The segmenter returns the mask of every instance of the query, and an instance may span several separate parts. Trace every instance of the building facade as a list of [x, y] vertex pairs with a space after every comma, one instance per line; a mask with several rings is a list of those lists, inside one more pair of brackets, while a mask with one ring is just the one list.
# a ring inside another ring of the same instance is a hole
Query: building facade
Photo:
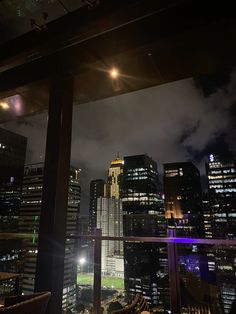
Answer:
[[121, 196], [122, 178], [124, 161], [120, 158], [118, 157], [112, 161], [110, 167], [108, 171], [108, 187], [107, 185], [108, 191], [108, 197], [113, 198], [119, 199]]
[[[13, 233], [18, 232], [18, 221], [21, 199], [22, 185], [26, 152], [27, 140], [26, 138], [22, 136], [1, 128], [0, 129], [0, 232]], [[21, 272], [22, 260], [21, 240], [10, 239], [0, 240], [0, 271], [13, 272]]]
[[[210, 154], [206, 166], [206, 172], [208, 180], [208, 187], [209, 199], [211, 230], [212, 238], [229, 239], [236, 239], [236, 161], [232, 153], [226, 152], [223, 154]], [[229, 313], [232, 303], [236, 296], [236, 285], [234, 279], [236, 267], [235, 258], [235, 250], [231, 247], [218, 246], [217, 249], [212, 252], [211, 264], [209, 265], [213, 268], [216, 275], [216, 281], [219, 288], [221, 297], [222, 313]]]
[[[124, 236], [163, 236], [166, 231], [165, 219], [163, 203], [161, 201], [160, 194], [158, 190], [159, 184], [157, 168], [157, 164], [148, 155], [138, 155], [134, 156], [129, 156], [124, 158], [124, 167], [122, 185], [122, 194], [123, 212]], [[125, 287], [127, 299], [131, 299], [137, 293], [141, 292], [149, 303], [160, 306], [163, 310], [169, 308], [168, 268], [167, 249], [165, 245], [150, 243], [133, 243], [127, 242], [124, 246], [125, 274]]]
[[24, 169], [26, 151], [27, 139], [22, 136], [6, 130], [1, 128], [0, 129], [0, 226], [1, 232], [16, 232], [17, 230], [19, 210], [20, 206], [21, 198], [21, 193]]
[[190, 162], [180, 162], [178, 163], [172, 163], [164, 164], [164, 183], [165, 205], [165, 214], [169, 223], [175, 226], [177, 235], [192, 236], [200, 237], [204, 235], [202, 201], [201, 189], [200, 174], [199, 170]]
[[[42, 163], [25, 166], [25, 171], [23, 183], [22, 202], [20, 211], [19, 226], [20, 232], [30, 235], [24, 243], [25, 256], [24, 259], [23, 282], [23, 293], [29, 294], [34, 292], [34, 287], [36, 267], [38, 248], [38, 237], [41, 206], [44, 169], [44, 164]], [[67, 239], [65, 246], [64, 272], [62, 311], [70, 310], [73, 312], [76, 302], [77, 263], [77, 241], [73, 239]], [[70, 172], [69, 183], [68, 201], [66, 227], [66, 236], [74, 235], [77, 234], [78, 226], [78, 218], [80, 202], [80, 192], [79, 169], [71, 168]]]
[[[204, 210], [207, 206], [206, 202], [203, 207], [201, 187], [200, 173], [193, 163], [189, 162], [172, 163], [164, 164], [164, 183], [165, 205], [165, 211], [168, 224], [168, 228], [175, 230], [176, 236], [185, 237], [191, 237], [200, 238], [205, 237], [205, 229], [208, 223], [204, 224]], [[181, 302], [182, 308], [185, 310], [192, 306], [194, 311], [199, 311], [203, 307], [208, 307], [211, 303], [215, 303], [214, 297], [210, 297], [210, 290], [211, 275], [208, 269], [208, 252], [202, 246], [194, 245], [184, 245], [178, 244], [178, 256]], [[196, 291], [202, 291], [201, 295]]]
[[92, 180], [90, 183], [90, 192], [89, 211], [89, 223], [88, 230], [89, 234], [94, 234], [96, 228], [97, 220], [97, 199], [100, 197], [106, 197], [106, 189], [107, 189], [105, 180], [100, 179], [96, 179], [98, 180]]
[[[100, 197], [97, 201], [97, 228], [102, 229], [102, 236], [123, 237], [123, 222], [122, 203], [120, 199], [112, 198], [104, 198]], [[105, 275], [110, 275], [118, 277], [124, 277], [124, 273], [123, 250], [123, 241], [115, 241], [103, 240], [102, 243], [102, 273]]]
[[231, 153], [221, 155], [211, 154], [210, 155], [206, 164], [206, 172], [208, 180], [209, 199], [212, 209], [212, 228], [214, 238], [227, 238], [236, 239], [236, 161], [234, 157]]

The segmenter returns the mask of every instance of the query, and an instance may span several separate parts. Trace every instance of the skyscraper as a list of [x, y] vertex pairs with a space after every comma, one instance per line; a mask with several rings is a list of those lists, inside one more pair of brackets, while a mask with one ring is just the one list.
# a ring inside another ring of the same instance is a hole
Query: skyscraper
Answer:
[[[18, 232], [18, 220], [21, 198], [21, 194], [23, 177], [25, 160], [27, 140], [25, 137], [6, 130], [1, 128], [0, 129], [0, 232], [13, 233]], [[3, 240], [0, 240], [0, 271], [20, 272], [21, 241], [14, 239], [7, 239]]]
[[116, 159], [112, 161], [110, 167], [108, 171], [108, 197], [117, 199], [121, 197], [121, 191], [122, 183], [121, 185], [122, 180], [123, 168], [124, 162], [121, 158], [117, 157]]
[[[34, 287], [36, 264], [38, 249], [38, 236], [40, 216], [42, 196], [42, 189], [44, 165], [43, 163], [26, 165], [23, 184], [22, 199], [22, 203], [20, 211], [20, 219], [19, 224], [20, 232], [31, 235], [24, 244], [25, 253], [23, 280], [23, 292], [26, 294], [34, 292]], [[76, 301], [77, 262], [77, 241], [73, 239], [67, 239], [65, 245], [64, 272], [63, 295], [62, 308], [64, 311], [74, 309]], [[74, 235], [77, 233], [78, 225], [78, 219], [80, 200], [80, 193], [79, 170], [71, 167], [69, 181], [68, 204], [66, 226], [66, 236]]]
[[[123, 237], [123, 219], [122, 204], [121, 200], [114, 197], [112, 198], [104, 198], [100, 197], [97, 201], [97, 228], [102, 228], [102, 236]], [[123, 241], [115, 241], [103, 240], [102, 243], [102, 273], [107, 275], [123, 277], [124, 275]]]
[[177, 231], [177, 235], [196, 236], [202, 236], [204, 232], [203, 225], [203, 216], [201, 196], [201, 191], [200, 174], [197, 168], [190, 162], [180, 162], [178, 163], [172, 163], [164, 164], [164, 183], [165, 205], [165, 209], [166, 217], [171, 224], [174, 221]]
[[[175, 228], [177, 236], [192, 237], [204, 237], [204, 230], [202, 196], [201, 190], [200, 173], [193, 163], [189, 162], [178, 162], [176, 163], [172, 163], [164, 164], [164, 184], [165, 204], [166, 216], [169, 228]], [[183, 309], [193, 306], [194, 310], [199, 311], [202, 306], [209, 306], [209, 292], [207, 283], [204, 292], [204, 297], [196, 297], [191, 291], [192, 284], [191, 279], [194, 283], [194, 285], [200, 287], [201, 283], [209, 281], [209, 276], [207, 260], [207, 253], [200, 247], [196, 245], [184, 245], [178, 244], [178, 261], [180, 269], [181, 304]]]
[[22, 182], [23, 178], [25, 160], [27, 140], [26, 138], [22, 136], [6, 130], [1, 128], [0, 129], [0, 228], [1, 232], [16, 232], [17, 230], [18, 219], [21, 197]]
[[[102, 236], [112, 236], [123, 237], [123, 219], [122, 202], [120, 198], [121, 192], [121, 185], [123, 169], [123, 160], [118, 157], [112, 161], [108, 170], [107, 186], [106, 197], [99, 197], [97, 200], [97, 228], [102, 229]], [[102, 242], [102, 273], [111, 276], [115, 276], [124, 277], [124, 266], [123, 245], [123, 241], [110, 241], [106, 240]]]
[[[206, 166], [206, 171], [208, 180], [209, 200], [211, 224], [211, 232], [213, 238], [219, 238], [223, 239], [227, 238], [232, 239], [236, 239], [236, 162], [232, 153], [228, 152], [223, 154], [210, 154]], [[236, 285], [234, 280], [232, 280], [235, 274], [235, 250], [231, 247], [218, 246], [216, 250], [214, 250], [214, 261], [210, 261], [214, 267], [218, 286], [221, 294], [222, 308], [222, 313], [228, 313], [231, 307], [231, 305], [236, 296]]]
[[208, 181], [209, 194], [209, 198], [212, 209], [212, 223], [213, 223], [212, 227], [213, 237], [216, 238], [236, 238], [236, 161], [232, 153], [226, 153], [222, 155], [211, 154], [206, 165], [206, 170]]
[[[158, 189], [159, 183], [158, 179], [157, 164], [151, 158], [146, 155], [138, 155], [134, 156], [129, 156], [124, 158], [124, 168], [122, 184], [122, 198], [124, 217], [124, 236], [162, 236], [165, 229], [165, 221], [163, 204], [161, 207], [160, 196]], [[141, 292], [149, 302], [155, 305], [160, 305], [164, 308], [168, 308], [168, 280], [167, 257], [166, 246], [164, 245], [149, 243], [130, 243], [125, 243], [124, 249], [125, 269], [125, 287], [127, 296], [129, 299], [136, 293]]]
[[89, 212], [89, 224], [88, 228], [89, 234], [93, 234], [96, 228], [97, 218], [97, 199], [100, 197], [105, 197], [106, 195], [106, 185], [105, 181], [101, 179], [96, 179], [98, 180], [92, 180], [90, 183], [90, 193]]

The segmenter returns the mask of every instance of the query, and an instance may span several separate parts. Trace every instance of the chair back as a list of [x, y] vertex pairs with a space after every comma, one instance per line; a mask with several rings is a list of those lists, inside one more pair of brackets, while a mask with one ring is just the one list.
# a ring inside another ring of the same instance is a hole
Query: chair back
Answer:
[[51, 294], [50, 292], [43, 292], [41, 293], [37, 293], [30, 295], [19, 296], [6, 298], [5, 301], [4, 307], [0, 309], [0, 313], [3, 314], [45, 314], [47, 307], [48, 302], [50, 298]]
[[126, 306], [122, 309], [118, 310], [112, 312], [112, 314], [135, 314], [133, 313], [139, 314], [144, 311], [150, 311], [150, 307], [146, 300], [143, 296], [142, 294], [137, 294], [134, 299], [131, 305]]

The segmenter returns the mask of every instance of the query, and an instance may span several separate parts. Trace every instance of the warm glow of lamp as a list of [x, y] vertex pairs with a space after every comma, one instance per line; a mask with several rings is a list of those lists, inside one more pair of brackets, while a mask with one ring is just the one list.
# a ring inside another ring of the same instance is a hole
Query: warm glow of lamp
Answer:
[[110, 73], [111, 78], [113, 79], [117, 79], [119, 75], [119, 73], [118, 69], [114, 68], [112, 68], [109, 73]]
[[8, 110], [10, 107], [8, 103], [6, 102], [0, 102], [0, 107], [4, 110]]

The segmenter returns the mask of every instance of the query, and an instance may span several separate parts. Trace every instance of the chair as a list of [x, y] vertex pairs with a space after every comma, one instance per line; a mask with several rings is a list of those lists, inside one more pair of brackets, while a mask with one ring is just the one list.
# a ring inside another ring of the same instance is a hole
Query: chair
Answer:
[[17, 296], [11, 297], [7, 297], [5, 300], [4, 307], [0, 309], [0, 313], [7, 314], [44, 314], [46, 311], [47, 305], [50, 298], [51, 294], [50, 292], [41, 292], [39, 293], [34, 293], [36, 294]]
[[142, 294], [137, 294], [134, 299], [132, 303], [131, 304], [126, 306], [122, 309], [118, 310], [112, 312], [112, 314], [130, 314], [139, 313], [139, 314], [144, 311], [146, 311], [150, 312], [150, 307], [146, 300], [145, 299]]

